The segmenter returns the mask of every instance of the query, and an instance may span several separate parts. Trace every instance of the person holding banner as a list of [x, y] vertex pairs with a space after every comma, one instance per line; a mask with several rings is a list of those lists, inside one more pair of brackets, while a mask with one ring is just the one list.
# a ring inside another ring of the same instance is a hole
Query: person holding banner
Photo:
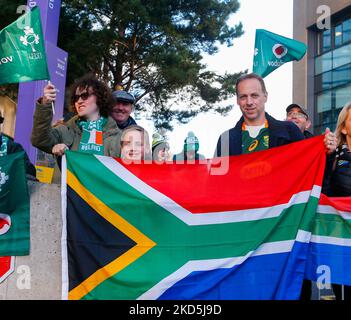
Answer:
[[[231, 156], [250, 153], [284, 145], [301, 140], [305, 139], [304, 135], [294, 123], [286, 121], [279, 121], [270, 116], [265, 110], [265, 105], [268, 99], [268, 93], [263, 78], [254, 73], [242, 75], [237, 81], [236, 86], [237, 102], [242, 112], [243, 116], [235, 127], [225, 132], [220, 136], [215, 153], [215, 157]], [[327, 154], [331, 154], [335, 152], [336, 146], [336, 137], [328, 128], [326, 131], [324, 142], [326, 148]]]
[[33, 128], [31, 138], [32, 145], [47, 153], [51, 153], [57, 156], [62, 156], [67, 149], [93, 154], [117, 157], [120, 153], [119, 140], [122, 131], [117, 127], [116, 122], [110, 117], [111, 95], [110, 91], [104, 83], [89, 75], [78, 80], [74, 85], [72, 89], [73, 94], [71, 100], [76, 115], [66, 123], [53, 127], [51, 125], [53, 115], [51, 104], [56, 100], [56, 90], [54, 85], [50, 83], [45, 87], [43, 97], [39, 99], [35, 110]]
[[[351, 102], [344, 106], [339, 115], [335, 133], [337, 138], [338, 144], [336, 151], [336, 158], [334, 163], [333, 170], [327, 190], [327, 195], [331, 197], [351, 197], [351, 123]], [[338, 300], [351, 300], [351, 286], [344, 286], [333, 284], [333, 290], [337, 301]]]
[[[236, 84], [237, 102], [242, 112], [243, 116], [235, 127], [225, 132], [220, 136], [215, 153], [215, 157], [231, 156], [250, 153], [269, 149], [305, 139], [304, 135], [301, 131], [299, 127], [290, 121], [278, 121], [266, 113], [265, 108], [265, 104], [268, 98], [268, 94], [266, 88], [263, 78], [254, 73], [241, 76], [238, 80]], [[327, 130], [325, 136], [324, 142], [328, 155], [334, 154], [336, 147], [336, 139], [334, 134]], [[311, 285], [309, 281], [304, 281], [300, 298], [302, 300], [309, 300], [311, 295]]]

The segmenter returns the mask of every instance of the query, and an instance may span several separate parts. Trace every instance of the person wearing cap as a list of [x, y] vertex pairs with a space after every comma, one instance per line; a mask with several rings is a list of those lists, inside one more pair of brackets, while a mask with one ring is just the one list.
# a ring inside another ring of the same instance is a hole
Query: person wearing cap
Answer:
[[132, 125], [137, 125], [136, 121], [131, 117], [131, 113], [132, 113], [135, 100], [134, 96], [125, 91], [121, 90], [115, 90], [112, 94], [114, 102], [112, 109], [111, 116], [116, 122], [117, 126], [122, 130]]
[[169, 161], [171, 156], [169, 152], [170, 147], [168, 142], [167, 142], [163, 136], [158, 133], [154, 133], [152, 137], [153, 138], [152, 143], [152, 151], [153, 159], [154, 161], [162, 163], [166, 161]]
[[[6, 155], [24, 151], [24, 149], [21, 144], [15, 142], [12, 138], [5, 134], [1, 132], [0, 133], [0, 157], [6, 156]], [[25, 153], [24, 158], [26, 174], [30, 176], [31, 179], [36, 177], [36, 171], [35, 167], [30, 161], [26, 152]], [[4, 119], [1, 115], [0, 118], [0, 124], [2, 124], [4, 120]]]
[[[258, 151], [265, 150], [306, 139], [299, 127], [289, 121], [279, 121], [270, 116], [265, 110], [265, 105], [268, 99], [268, 93], [263, 78], [256, 74], [252, 73], [243, 75], [237, 80], [236, 85], [237, 102], [243, 115], [241, 119], [235, 127], [225, 132], [220, 136], [215, 153], [215, 157], [231, 156], [250, 153]], [[335, 151], [336, 147], [336, 136], [328, 129], [325, 134], [324, 143], [328, 155], [332, 155]], [[310, 288], [310, 282], [304, 281], [300, 298], [301, 300], [310, 299], [311, 293]]]
[[300, 105], [294, 103], [289, 105], [286, 109], [286, 120], [295, 123], [306, 138], [310, 138], [314, 136], [312, 133], [307, 130], [311, 127], [311, 122], [307, 113]]
[[[236, 86], [237, 102], [243, 115], [235, 127], [225, 132], [220, 136], [215, 153], [215, 157], [220, 157], [231, 156], [250, 153], [257, 151], [265, 150], [306, 139], [297, 126], [290, 122], [286, 121], [279, 121], [270, 116], [265, 110], [265, 105], [268, 99], [268, 93], [263, 78], [254, 73], [242, 75], [237, 81]], [[336, 148], [336, 137], [328, 128], [325, 134], [324, 143], [328, 155], [334, 153]]]
[[205, 160], [204, 156], [198, 153], [199, 147], [199, 141], [198, 139], [193, 132], [190, 131], [184, 141], [183, 150], [181, 153], [174, 155], [173, 159], [174, 161], [181, 160], [179, 161], [196, 160]]
[[[289, 105], [286, 109], [286, 121], [289, 121], [295, 123], [302, 133], [306, 139], [313, 137], [313, 134], [306, 130], [311, 127], [311, 122], [307, 113], [300, 105], [294, 103]], [[300, 300], [307, 301], [311, 300], [312, 288], [312, 282], [309, 280], [304, 280], [301, 291]]]

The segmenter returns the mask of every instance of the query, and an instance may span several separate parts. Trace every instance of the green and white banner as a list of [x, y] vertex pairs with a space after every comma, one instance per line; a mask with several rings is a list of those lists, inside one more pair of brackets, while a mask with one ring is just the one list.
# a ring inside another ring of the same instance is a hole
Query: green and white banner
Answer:
[[29, 220], [30, 204], [27, 183], [25, 173], [24, 152], [20, 152], [0, 157], [0, 256], [21, 256], [29, 254], [30, 241], [30, 218]]
[[263, 29], [257, 29], [256, 32], [255, 48], [253, 66], [253, 72], [264, 78], [269, 74], [287, 62], [294, 61], [298, 61], [302, 59], [306, 53], [307, 47], [304, 43], [278, 35]]
[[32, 11], [29, 11], [20, 17], [14, 22], [0, 31], [0, 84], [25, 82], [37, 80], [50, 79], [47, 64], [44, 38], [42, 32], [39, 7], [35, 7]]

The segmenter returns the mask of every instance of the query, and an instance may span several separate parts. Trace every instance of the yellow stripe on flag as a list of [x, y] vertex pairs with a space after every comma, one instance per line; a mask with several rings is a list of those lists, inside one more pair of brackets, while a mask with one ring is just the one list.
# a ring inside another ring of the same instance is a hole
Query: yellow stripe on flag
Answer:
[[67, 169], [67, 184], [102, 217], [135, 242], [137, 242], [135, 246], [112, 262], [97, 271], [75, 288], [69, 292], [69, 300], [78, 300], [82, 298], [107, 279], [113, 276], [138, 259], [157, 244], [147, 237], [101, 201], [97, 197], [87, 190], [71, 172]]

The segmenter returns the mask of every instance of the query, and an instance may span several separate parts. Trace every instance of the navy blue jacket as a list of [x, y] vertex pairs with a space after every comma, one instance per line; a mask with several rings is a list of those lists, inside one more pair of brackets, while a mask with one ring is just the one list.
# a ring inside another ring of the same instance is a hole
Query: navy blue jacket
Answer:
[[125, 123], [121, 124], [118, 124], [116, 121], [117, 126], [122, 130], [123, 130], [128, 127], [133, 125], [137, 125], [136, 121], [130, 116], [129, 117]]
[[[298, 141], [306, 139], [299, 129], [294, 123], [286, 121], [281, 121], [277, 120], [270, 116], [266, 112], [266, 118], [268, 122], [269, 130], [269, 148], [272, 148], [284, 145]], [[242, 154], [242, 127], [244, 120], [243, 116], [236, 125], [236, 126], [228, 131], [224, 132], [220, 137], [218, 141], [215, 156], [219, 157], [224, 156], [231, 156], [238, 155]], [[227, 150], [222, 150], [222, 146]], [[229, 154], [228, 151], [228, 145], [229, 147]]]

